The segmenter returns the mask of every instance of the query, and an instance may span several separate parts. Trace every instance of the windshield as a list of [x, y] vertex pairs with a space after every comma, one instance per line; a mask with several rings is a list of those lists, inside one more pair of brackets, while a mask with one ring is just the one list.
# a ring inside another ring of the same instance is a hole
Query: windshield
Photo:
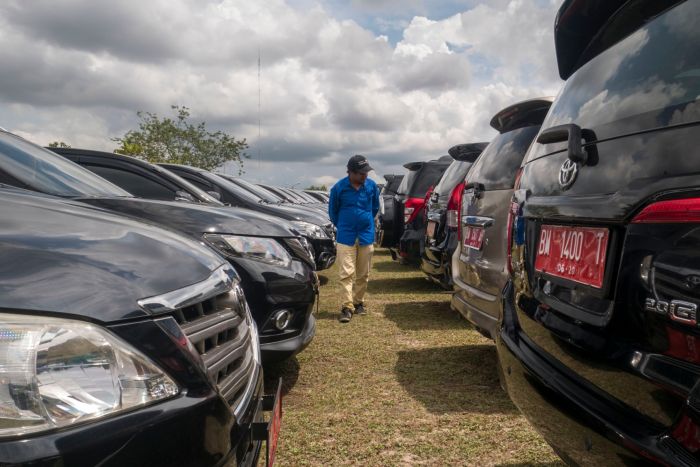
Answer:
[[243, 179], [242, 178], [222, 175], [221, 176], [228, 179], [257, 196], [265, 201], [269, 203], [279, 203], [283, 201], [282, 199], [274, 195], [266, 190]]
[[419, 175], [417, 177], [409, 187], [408, 197], [413, 198], [424, 198], [428, 190], [436, 185], [449, 165], [439, 162], [435, 162], [431, 161], [424, 164], [419, 171]]
[[198, 201], [210, 204], [214, 204], [223, 206], [224, 204], [196, 186], [173, 172], [154, 164], [153, 167], [160, 173], [167, 177], [181, 189], [186, 192], [195, 197]]
[[441, 197], [451, 195], [452, 190], [460, 183], [463, 181], [472, 164], [471, 162], [454, 160], [450, 165], [443, 175], [439, 182], [435, 187], [434, 192], [437, 193]]
[[3, 183], [61, 197], [131, 197], [131, 194], [80, 166], [59, 155], [12, 134], [0, 131], [0, 176]]
[[263, 202], [263, 199], [221, 176], [210, 172], [203, 172], [202, 175], [216, 185], [232, 194], [234, 196], [240, 199], [253, 203], [259, 203]]

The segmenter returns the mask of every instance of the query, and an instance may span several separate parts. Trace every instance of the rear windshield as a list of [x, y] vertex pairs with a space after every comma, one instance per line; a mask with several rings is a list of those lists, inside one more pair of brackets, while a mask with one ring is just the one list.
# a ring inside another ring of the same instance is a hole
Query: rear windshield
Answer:
[[[700, 1], [688, 1], [658, 17], [582, 66], [566, 83], [543, 124], [543, 128], [574, 122], [583, 128], [592, 129], [597, 139], [619, 136], [643, 130], [694, 121], [700, 118], [697, 100], [700, 93], [700, 31], [697, 20], [700, 16]], [[611, 20], [598, 36], [598, 41], [604, 41], [607, 36], [616, 36], [615, 30], [628, 27], [624, 19], [632, 17], [634, 11], [623, 11]], [[543, 150], [536, 144], [528, 157], [529, 161], [544, 154]], [[612, 128], [611, 122], [620, 122]]]
[[409, 170], [404, 176], [397, 190], [397, 194], [403, 195], [407, 194], [409, 185], [413, 182], [418, 172], [417, 170]]
[[429, 188], [433, 187], [438, 184], [439, 181], [449, 164], [441, 163], [425, 163], [418, 172], [419, 174], [409, 188], [409, 192], [408, 194], [410, 198], [424, 198]]
[[454, 160], [444, 173], [434, 190], [440, 197], [449, 196], [454, 188], [463, 181], [469, 169], [472, 165], [472, 163], [467, 161], [460, 161]]
[[482, 183], [486, 190], [500, 190], [513, 188], [517, 171], [521, 165], [526, 152], [539, 130], [540, 126], [529, 126], [498, 135], [491, 142], [479, 157], [469, 172], [468, 181]]
[[392, 178], [382, 189], [382, 194], [388, 194], [392, 195], [398, 192], [398, 189], [404, 177], [397, 175]]

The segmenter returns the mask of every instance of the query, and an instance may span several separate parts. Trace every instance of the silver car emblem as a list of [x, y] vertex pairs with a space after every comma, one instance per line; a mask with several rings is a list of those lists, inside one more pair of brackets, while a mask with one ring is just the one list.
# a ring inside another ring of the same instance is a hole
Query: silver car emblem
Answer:
[[576, 179], [578, 170], [578, 164], [568, 158], [562, 165], [559, 174], [559, 183], [562, 189], [566, 190], [573, 184]]

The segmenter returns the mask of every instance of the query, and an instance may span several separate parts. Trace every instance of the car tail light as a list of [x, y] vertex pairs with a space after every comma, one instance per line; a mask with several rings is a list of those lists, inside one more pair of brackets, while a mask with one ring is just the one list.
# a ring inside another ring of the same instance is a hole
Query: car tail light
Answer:
[[[455, 187], [452, 192], [447, 205], [447, 217], [446, 224], [448, 228], [459, 228], [459, 215], [461, 206], [462, 196], [465, 184], [464, 181]], [[458, 237], [461, 241], [461, 229], [458, 229]]]
[[638, 214], [633, 218], [632, 223], [693, 223], [700, 222], [700, 198], [689, 198], [683, 199], [661, 201], [653, 203], [647, 206]]
[[426, 194], [423, 201], [423, 209], [422, 207], [424, 221], [428, 222], [427, 221], [427, 215], [430, 202], [433, 193], [434, 187], [435, 186], [430, 186], [426, 193]]
[[[512, 247], [513, 237], [514, 221], [520, 210], [520, 205], [511, 199], [510, 207], [508, 212], [507, 225], [507, 261], [506, 263], [509, 275], [513, 275], [514, 271], [512, 260]], [[518, 190], [520, 186], [520, 182], [522, 174], [522, 167], [517, 171], [514, 183], [514, 191]]]
[[421, 198], [407, 198], [404, 204], [404, 223], [407, 224], [411, 222], [416, 218], [418, 214], [425, 204], [425, 200]]

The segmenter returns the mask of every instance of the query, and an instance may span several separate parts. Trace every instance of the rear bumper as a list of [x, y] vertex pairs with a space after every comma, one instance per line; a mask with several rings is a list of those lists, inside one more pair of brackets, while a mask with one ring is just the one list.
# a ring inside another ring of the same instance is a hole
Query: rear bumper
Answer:
[[[457, 247], [457, 237], [456, 233], [448, 229], [444, 238], [440, 240], [435, 240], [433, 245], [426, 241], [425, 246], [421, 256], [421, 270], [427, 275], [434, 279], [442, 280], [447, 271], [451, 265], [452, 257]], [[440, 230], [441, 226], [437, 226], [436, 231]]]
[[402, 263], [419, 264], [421, 260], [421, 256], [424, 243], [424, 237], [425, 233], [424, 229], [418, 230], [410, 229], [406, 229], [401, 238], [399, 244], [399, 259]]
[[512, 288], [509, 283], [504, 290], [503, 324], [497, 334], [496, 339], [500, 369], [510, 398], [535, 428], [567, 463], [574, 465], [640, 465], [652, 462], [670, 465], [698, 465], [676, 441], [664, 435], [662, 428], [654, 428], [634, 410], [608, 397], [601, 391], [583, 380], [533, 344], [519, 328], [514, 308]]
[[451, 300], [451, 307], [458, 312], [466, 319], [491, 338], [494, 338], [497, 330], [498, 318], [501, 313], [501, 300], [496, 296], [487, 293], [473, 287], [465, 283], [453, 272], [454, 286], [455, 291]]

